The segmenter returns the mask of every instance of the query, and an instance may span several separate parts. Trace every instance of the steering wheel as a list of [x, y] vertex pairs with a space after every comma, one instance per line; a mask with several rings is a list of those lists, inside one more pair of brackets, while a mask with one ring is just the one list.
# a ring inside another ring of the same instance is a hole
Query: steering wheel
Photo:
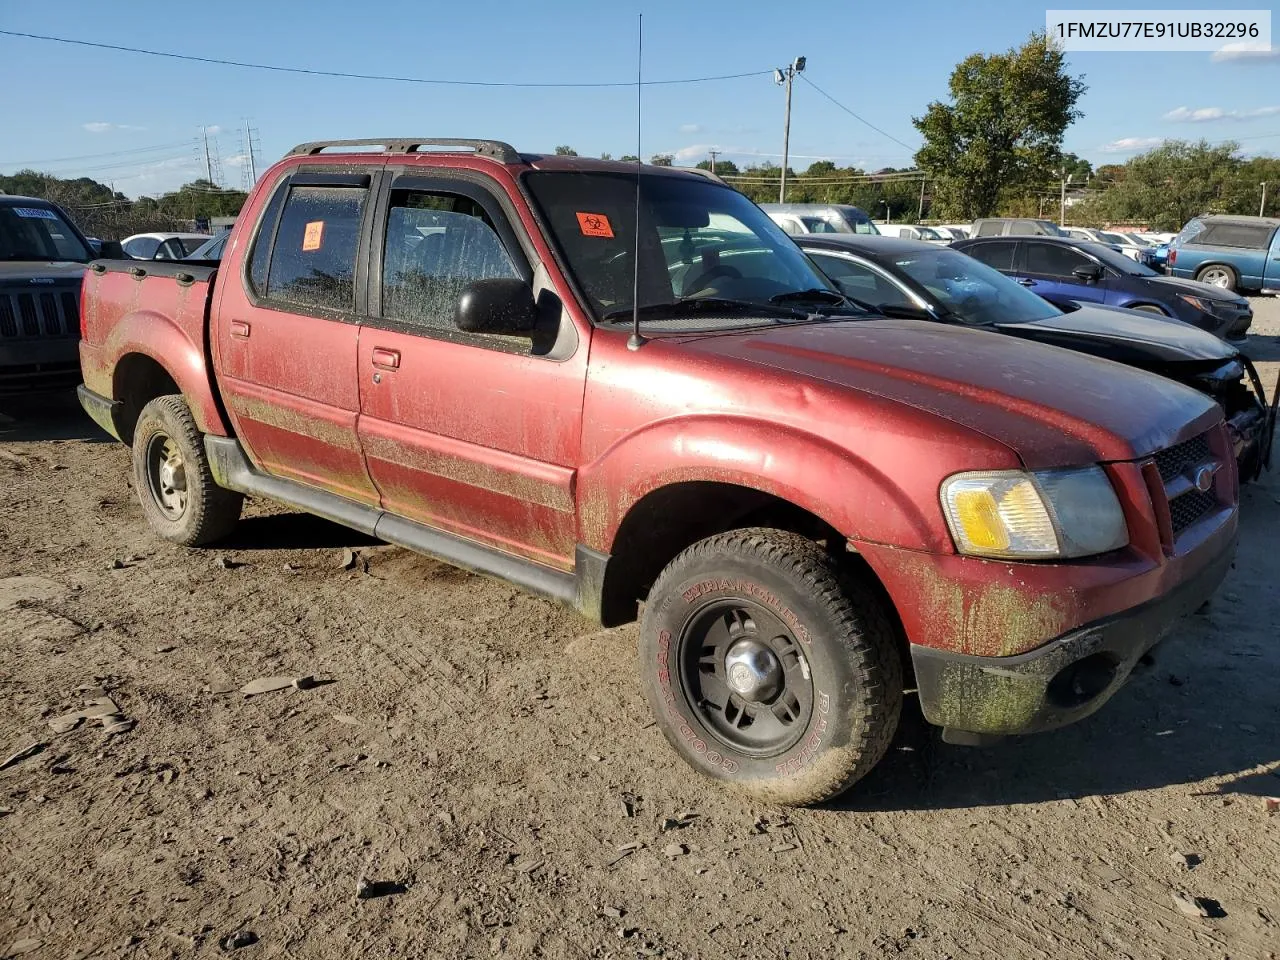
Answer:
[[705, 271], [692, 281], [686, 281], [684, 285], [684, 296], [689, 296], [691, 292], [705, 289], [711, 280], [718, 276], [733, 279], [742, 279], [742, 274], [736, 267], [719, 264]]

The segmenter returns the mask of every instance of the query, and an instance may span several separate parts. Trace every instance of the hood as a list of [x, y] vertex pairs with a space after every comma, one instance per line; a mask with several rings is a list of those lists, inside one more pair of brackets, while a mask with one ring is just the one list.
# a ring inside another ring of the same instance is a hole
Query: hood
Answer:
[[977, 430], [1014, 450], [1030, 470], [1142, 457], [1203, 432], [1222, 417], [1211, 399], [1167, 378], [1067, 350], [1025, 341], [994, 332], [923, 321], [886, 318], [789, 325], [695, 339], [685, 343], [688, 348], [794, 373], [901, 403]]
[[1223, 362], [1238, 355], [1238, 351], [1216, 336], [1182, 321], [1145, 312], [1105, 306], [1083, 306], [1071, 312], [1038, 320], [994, 325], [999, 331], [1039, 342], [1060, 346], [1145, 369], [1166, 368], [1169, 364]]
[[88, 266], [84, 263], [60, 261], [2, 261], [0, 265], [0, 284], [30, 284], [33, 290], [43, 285], [40, 281], [52, 280], [61, 285], [80, 281]]
[[1232, 302], [1244, 301], [1240, 294], [1212, 285], [1194, 280], [1168, 276], [1137, 277], [1154, 288], [1174, 293], [1184, 293], [1210, 300]]

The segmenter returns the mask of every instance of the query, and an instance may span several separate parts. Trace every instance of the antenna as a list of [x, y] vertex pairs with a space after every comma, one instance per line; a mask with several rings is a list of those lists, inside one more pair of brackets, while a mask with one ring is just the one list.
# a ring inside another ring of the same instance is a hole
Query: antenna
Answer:
[[635, 247], [633, 255], [633, 315], [632, 332], [627, 345], [629, 350], [638, 350], [645, 341], [640, 332], [638, 293], [639, 293], [640, 248], [641, 230], [640, 224], [641, 206], [641, 191], [642, 87], [643, 15], [640, 13], [637, 42], [637, 80], [636, 85], [637, 107], [636, 191], [635, 198]]

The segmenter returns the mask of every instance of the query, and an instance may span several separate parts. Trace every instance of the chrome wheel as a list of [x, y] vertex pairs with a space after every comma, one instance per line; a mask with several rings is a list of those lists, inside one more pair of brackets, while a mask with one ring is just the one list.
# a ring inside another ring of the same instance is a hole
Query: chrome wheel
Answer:
[[1217, 266], [1212, 266], [1205, 269], [1198, 277], [1200, 281], [1220, 288], [1231, 289], [1233, 285], [1234, 277], [1232, 273], [1228, 268]]
[[176, 442], [166, 434], [156, 433], [151, 438], [148, 445], [146, 458], [148, 486], [155, 503], [169, 520], [181, 519], [187, 508], [188, 498], [185, 464], [180, 450]]

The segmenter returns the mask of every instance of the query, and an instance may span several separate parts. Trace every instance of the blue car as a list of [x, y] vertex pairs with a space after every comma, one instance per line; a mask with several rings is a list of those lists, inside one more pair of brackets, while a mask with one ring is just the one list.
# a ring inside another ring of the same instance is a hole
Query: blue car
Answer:
[[1207, 215], [1191, 219], [1169, 246], [1167, 262], [1171, 276], [1198, 280], [1233, 292], [1243, 289], [1260, 290], [1265, 293], [1280, 293], [1280, 219], [1267, 217]]
[[1233, 342], [1244, 340], [1254, 317], [1248, 301], [1231, 290], [1192, 280], [1163, 276], [1103, 244], [1062, 238], [1028, 237], [980, 238], [957, 242], [951, 246], [1006, 274], [1057, 306], [1071, 309], [1073, 303], [1097, 304], [1141, 310], [1179, 319]]

